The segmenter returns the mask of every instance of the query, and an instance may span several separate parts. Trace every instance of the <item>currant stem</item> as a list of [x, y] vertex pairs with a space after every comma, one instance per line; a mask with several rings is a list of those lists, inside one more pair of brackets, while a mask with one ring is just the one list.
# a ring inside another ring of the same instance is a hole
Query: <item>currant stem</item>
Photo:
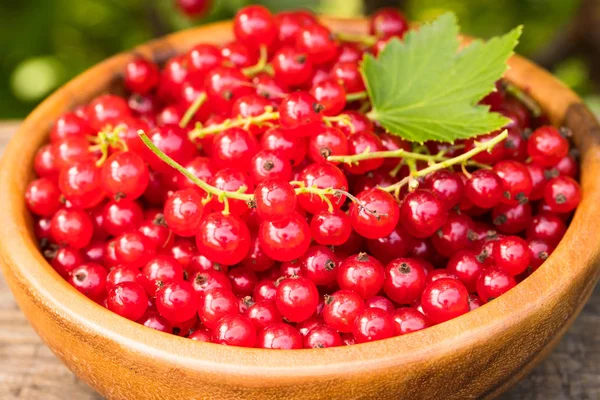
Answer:
[[418, 177], [425, 176], [433, 172], [443, 169], [445, 169], [457, 164], [464, 164], [468, 162], [470, 158], [484, 151], [490, 151], [493, 147], [507, 138], [508, 134], [506, 130], [489, 141], [482, 143], [474, 143], [476, 144], [474, 148], [456, 157], [447, 159], [429, 166], [429, 167], [416, 171], [409, 176], [394, 184], [382, 189], [388, 192], [398, 192], [401, 187]]
[[189, 139], [201, 139], [207, 136], [215, 134], [234, 127], [247, 127], [253, 125], [260, 125], [279, 118], [279, 112], [275, 112], [268, 108], [264, 113], [257, 116], [244, 118], [228, 119], [220, 124], [212, 125], [207, 127], [203, 127], [199, 123], [196, 128], [189, 133]]
[[378, 40], [378, 37], [371, 35], [342, 32], [338, 32], [336, 36], [337, 39], [343, 42], [348, 42], [359, 43], [370, 47], [376, 44]]
[[213, 186], [199, 179], [192, 173], [168, 156], [152, 143], [152, 142], [143, 130], [139, 130], [138, 135], [144, 144], [162, 161], [184, 175], [185, 177], [189, 179], [206, 192], [218, 198], [221, 202], [224, 197], [234, 199], [245, 201], [251, 201], [255, 197], [252, 195], [238, 192], [224, 191]]
[[96, 144], [89, 147], [89, 151], [95, 152], [96, 151], [101, 151], [101, 158], [97, 160], [96, 165], [98, 167], [102, 166], [108, 157], [108, 152], [111, 147], [119, 148], [124, 151], [128, 151], [128, 147], [126, 143], [119, 137], [119, 132], [125, 129], [121, 126], [117, 126], [117, 127], [111, 131], [112, 127], [110, 127], [105, 130], [100, 131], [96, 137], [91, 141]]
[[508, 82], [504, 82], [504, 86], [507, 92], [512, 96], [518, 100], [527, 107], [534, 117], [539, 117], [542, 113], [541, 109], [537, 102], [530, 96], [524, 91], [515, 85]]
[[[331, 156], [327, 157], [327, 161], [344, 163], [352, 165], [364, 160], [386, 158], [399, 158], [430, 162], [437, 162], [451, 159], [440, 154], [436, 155], [423, 154], [414, 152], [409, 152], [403, 149], [398, 149], [398, 150], [371, 152], [364, 152], [359, 154], [353, 155]], [[469, 160], [466, 165], [481, 168], [488, 168], [490, 166]]]
[[190, 106], [186, 111], [179, 124], [180, 128], [185, 128], [189, 123], [194, 116], [207, 99], [207, 95], [203, 91], [198, 97]]
[[366, 91], [362, 91], [360, 92], [350, 93], [346, 95], [346, 100], [347, 102], [351, 102], [355, 101], [368, 99], [368, 94]]
[[244, 68], [242, 71], [243, 74], [248, 77], [253, 77], [261, 72], [265, 72], [270, 75], [273, 75], [274, 73], [272, 66], [268, 64], [268, 48], [264, 45], [260, 45], [260, 54], [258, 62], [254, 65]]

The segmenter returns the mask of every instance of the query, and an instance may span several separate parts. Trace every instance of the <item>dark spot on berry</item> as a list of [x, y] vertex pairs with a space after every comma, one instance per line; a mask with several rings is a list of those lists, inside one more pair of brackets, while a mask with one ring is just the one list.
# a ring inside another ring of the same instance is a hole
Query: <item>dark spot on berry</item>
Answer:
[[74, 278], [79, 281], [81, 282], [85, 280], [88, 274], [82, 271], [75, 274]]
[[560, 174], [560, 173], [556, 168], [552, 168], [544, 171], [544, 178], [548, 180], [559, 176]]
[[222, 95], [224, 99], [229, 101], [232, 100], [233, 96], [233, 93], [231, 91], [227, 90], [223, 92]]
[[317, 113], [321, 113], [325, 108], [322, 104], [318, 103], [314, 103], [312, 107], [314, 112]]
[[532, 129], [528, 128], [525, 128], [522, 133], [522, 137], [527, 140], [530, 138], [533, 132]]
[[325, 294], [327, 295], [324, 295], [324, 304], [328, 305], [332, 303], [333, 301], [333, 296], [329, 295]]
[[522, 205], [528, 202], [528, 198], [527, 197], [524, 193], [520, 192], [515, 197], [516, 200]]
[[411, 272], [411, 270], [410, 266], [406, 263], [401, 263], [398, 269], [402, 274], [407, 274]]
[[336, 265], [334, 261], [330, 260], [326, 260], [328, 261], [325, 264], [325, 269], [329, 271], [333, 270], [334, 269]]
[[498, 215], [493, 221], [494, 225], [502, 225], [506, 223], [507, 221], [507, 217], [504, 215]]
[[194, 283], [198, 285], [202, 285], [207, 282], [207, 278], [205, 274], [197, 274], [194, 279]]
[[478, 236], [474, 231], [470, 230], [468, 230], [467, 235], [468, 240], [470, 241], [474, 241], [478, 240]]
[[506, 191], [504, 191], [503, 195], [506, 199], [510, 200], [511, 199], [511, 195], [510, 192]]
[[307, 56], [305, 54], [301, 54], [296, 57], [296, 62], [298, 62], [300, 64], [305, 64], [307, 60]]
[[505, 143], [504, 147], [508, 149], [512, 149], [516, 148], [516, 145], [513, 140], [506, 140]]
[[263, 168], [267, 171], [268, 171], [272, 170], [275, 166], [274, 162], [271, 160], [266, 160], [263, 165]]
[[546, 260], [549, 256], [548, 252], [543, 251], [538, 254], [538, 257], [543, 260]]
[[557, 194], [559, 195], [555, 196], [555, 200], [557, 204], [564, 204], [567, 200], [566, 196], [562, 194]]
[[159, 226], [167, 227], [166, 221], [163, 214], [162, 213], [158, 213], [153, 220], [153, 224]]
[[327, 159], [331, 154], [332, 153], [330, 149], [325, 147], [324, 147], [319, 150], [320, 155], [325, 159]]
[[172, 329], [172, 333], [176, 335], [180, 335], [179, 334], [181, 331], [181, 329], [177, 327], [175, 327]]
[[249, 209], [253, 209], [256, 208], [256, 204], [254, 200], [249, 200], [246, 202], [246, 206], [247, 205]]
[[559, 128], [559, 132], [562, 136], [566, 138], [570, 138], [572, 136], [572, 132], [568, 127], [564, 127], [564, 126]]
[[115, 202], [116, 201], [120, 201], [122, 199], [126, 198], [126, 194], [122, 192], [117, 192], [114, 197]]
[[357, 255], [356, 259], [361, 262], [365, 262], [369, 261], [369, 255], [367, 253], [363, 252], [362, 252]]

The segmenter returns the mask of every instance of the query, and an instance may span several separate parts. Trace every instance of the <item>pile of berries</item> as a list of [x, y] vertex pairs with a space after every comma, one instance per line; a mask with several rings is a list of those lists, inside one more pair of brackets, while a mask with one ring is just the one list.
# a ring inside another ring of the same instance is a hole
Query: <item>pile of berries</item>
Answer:
[[387, 133], [364, 115], [369, 105], [358, 64], [365, 52], [377, 53], [391, 37], [402, 37], [409, 25], [400, 13], [385, 8], [371, 17], [371, 34], [356, 39], [332, 32], [307, 12], [287, 12], [273, 16], [264, 7], [252, 6], [240, 10], [233, 23], [236, 40], [221, 47], [203, 43], [159, 66], [142, 58], [131, 61], [124, 70], [124, 85], [131, 94], [127, 98], [106, 94], [61, 116], [50, 130], [50, 143], [40, 148], [33, 163], [38, 176], [25, 191], [26, 204], [35, 216], [35, 232], [43, 252], [54, 269], [84, 295], [121, 316], [157, 330], [197, 340], [237, 346], [280, 349], [320, 348], [366, 342], [414, 332], [459, 316], [502, 295], [538, 268], [561, 240], [571, 214], [581, 200], [576, 159], [569, 152], [568, 132], [547, 125], [543, 116], [536, 116], [501, 83], [483, 102], [510, 119], [506, 133], [496, 132], [456, 143], [412, 144]]

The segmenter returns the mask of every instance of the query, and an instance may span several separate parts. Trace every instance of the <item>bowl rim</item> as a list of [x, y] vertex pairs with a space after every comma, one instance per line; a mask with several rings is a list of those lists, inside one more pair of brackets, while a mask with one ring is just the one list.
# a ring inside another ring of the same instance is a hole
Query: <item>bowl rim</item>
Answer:
[[[598, 279], [597, 260], [597, 250], [577, 237], [575, 231], [596, 237], [600, 235], [600, 226], [594, 226], [587, 214], [600, 199], [600, 181], [596, 184], [592, 173], [600, 164], [597, 157], [587, 156], [598, 147], [598, 133], [577, 138], [576, 142], [583, 154], [581, 161], [581, 180], [584, 196], [568, 230], [555, 252], [532, 276], [498, 299], [458, 318], [414, 333], [380, 341], [344, 347], [313, 350], [284, 350], [276, 351], [230, 347], [209, 343], [201, 343], [156, 331], [125, 319], [90, 301], [73, 288], [51, 268], [39, 251], [32, 251], [36, 246], [31, 227], [31, 218], [26, 215], [22, 198], [25, 186], [32, 178], [31, 164], [34, 152], [47, 136], [47, 128], [51, 118], [79, 103], [81, 88], [92, 83], [100, 75], [119, 76], [121, 66], [137, 54], [162, 59], [173, 54], [173, 48], [188, 48], [206, 38], [223, 37], [223, 30], [231, 31], [231, 22], [221, 22], [172, 34], [140, 46], [131, 52], [118, 54], [89, 69], [66, 84], [37, 107], [26, 119], [5, 150], [0, 171], [0, 217], [5, 223], [0, 226], [0, 253], [4, 275], [11, 274], [18, 285], [46, 307], [65, 324], [70, 324], [95, 335], [100, 335], [121, 346], [174, 366], [217, 374], [248, 377], [268, 377], [274, 381], [300, 376], [322, 379], [341, 374], [353, 375], [368, 370], [381, 370], [394, 366], [415, 364], [432, 358], [444, 357], [459, 349], [465, 350], [479, 342], [481, 338], [499, 334], [555, 303], [560, 294], [565, 294], [580, 276], [594, 276], [594, 281]], [[568, 111], [582, 101], [570, 90], [548, 73], [521, 57], [513, 56], [506, 78], [530, 92], [556, 124], [561, 124]], [[367, 32], [367, 20], [348, 19], [344, 20], [324, 18], [323, 22], [336, 31]]]

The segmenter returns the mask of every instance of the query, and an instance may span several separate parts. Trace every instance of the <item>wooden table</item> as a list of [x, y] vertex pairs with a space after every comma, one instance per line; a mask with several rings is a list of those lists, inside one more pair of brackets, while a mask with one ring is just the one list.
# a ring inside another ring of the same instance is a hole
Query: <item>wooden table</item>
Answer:
[[[68, 399], [73, 400], [102, 399], [99, 395], [73, 375], [50, 351], [32, 329], [14, 301], [6, 284], [0, 274], [0, 399], [7, 400], [19, 399], [38, 400]], [[600, 285], [579, 317], [553, 353], [526, 378], [501, 398], [505, 400], [514, 399], [522, 400], [571, 399], [600, 400]], [[17, 126], [16, 122], [0, 122], [0, 154], [4, 149], [5, 145]]]

